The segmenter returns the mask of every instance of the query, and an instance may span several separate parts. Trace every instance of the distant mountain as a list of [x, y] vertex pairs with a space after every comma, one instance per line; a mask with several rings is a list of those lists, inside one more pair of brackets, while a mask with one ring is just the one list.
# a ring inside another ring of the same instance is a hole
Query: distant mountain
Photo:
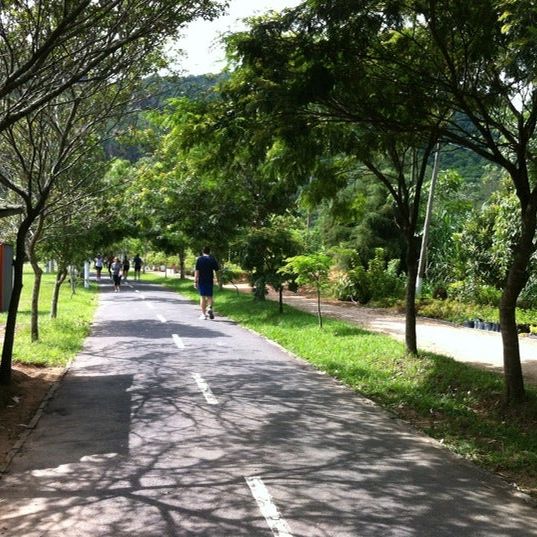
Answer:
[[448, 144], [441, 148], [439, 165], [441, 170], [454, 170], [459, 173], [463, 180], [465, 195], [477, 205], [480, 205], [489, 198], [490, 194], [498, 188], [500, 184], [502, 175], [501, 171], [498, 166], [468, 149]]
[[104, 145], [104, 150], [107, 158], [120, 158], [134, 162], [144, 156], [145, 152], [144, 148], [138, 145], [127, 143], [122, 135], [134, 129], [142, 129], [148, 125], [144, 115], [146, 111], [155, 111], [164, 109], [168, 101], [173, 98], [184, 97], [195, 99], [209, 97], [216, 84], [223, 79], [225, 75], [219, 75], [207, 74], [187, 77], [171, 76], [162, 77], [156, 76], [146, 79], [140, 91], [140, 95], [135, 99], [136, 108], [122, 120], [116, 129], [118, 136], [107, 140]]
[[224, 75], [205, 74], [207, 75], [201, 75], [182, 77], [175, 76], [161, 77], [154, 77], [147, 79], [146, 90], [147, 96], [140, 101], [142, 110], [153, 110], [162, 109], [166, 104], [169, 99], [180, 97], [187, 97], [193, 99], [208, 97], [217, 83], [224, 79]]
[[451, 145], [443, 147], [440, 157], [440, 169], [453, 169], [459, 172], [467, 182], [478, 182], [481, 178], [483, 174], [485, 165], [489, 162], [484, 159], [472, 151], [468, 149]]

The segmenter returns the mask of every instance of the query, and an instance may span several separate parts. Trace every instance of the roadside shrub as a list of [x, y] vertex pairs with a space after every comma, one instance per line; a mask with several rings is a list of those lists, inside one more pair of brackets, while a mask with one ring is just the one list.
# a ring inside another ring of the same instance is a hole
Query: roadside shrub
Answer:
[[468, 304], [473, 303], [479, 305], [485, 305], [498, 306], [501, 296], [501, 291], [490, 285], [482, 285], [476, 284], [473, 280], [469, 279], [464, 281], [458, 281], [450, 283], [447, 290], [449, 298]]
[[220, 272], [224, 273], [225, 272], [229, 279], [236, 281], [248, 281], [248, 274], [237, 264], [227, 261], [225, 262], [220, 262], [220, 266], [221, 268]]
[[475, 299], [477, 304], [486, 305], [499, 306], [501, 295], [501, 291], [492, 286], [488, 285], [481, 285], [476, 287], [476, 295]]
[[481, 318], [490, 320], [492, 322], [498, 322], [498, 312], [497, 308], [490, 306], [478, 306], [472, 303], [464, 303], [458, 300], [449, 299], [445, 300], [436, 300], [432, 299], [420, 301], [417, 306], [419, 315], [431, 318], [436, 318], [457, 323], [462, 323], [469, 319]]
[[[448, 297], [448, 292], [445, 286], [443, 285], [437, 285], [432, 288], [431, 294], [432, 298], [438, 299], [441, 300], [446, 300]], [[422, 289], [422, 295], [426, 294]]]
[[152, 251], [146, 253], [144, 257], [144, 264], [150, 266], [154, 267], [158, 269], [159, 267], [167, 264], [167, 256], [162, 252], [158, 252]]
[[359, 263], [359, 256], [355, 249], [338, 246], [330, 248], [329, 253], [333, 258], [336, 265], [340, 269], [344, 271], [349, 271], [356, 267]]
[[395, 259], [386, 262], [384, 249], [376, 248], [374, 258], [370, 260], [367, 270], [361, 266], [359, 266], [349, 271], [338, 279], [334, 288], [337, 298], [341, 300], [354, 300], [359, 302], [365, 304], [371, 301], [381, 301], [387, 299], [398, 299], [404, 297], [405, 283], [405, 279], [398, 274], [399, 265], [399, 261]]
[[[478, 305], [474, 303], [465, 303], [448, 298], [448, 300], [423, 299], [418, 302], [417, 307], [419, 315], [427, 317], [442, 319], [448, 321], [458, 323], [462, 323], [467, 320], [480, 319], [484, 319], [491, 322], [499, 322], [499, 311], [496, 306], [486, 305]], [[516, 313], [517, 322], [520, 326], [527, 325], [527, 331], [531, 331], [531, 326], [537, 327], [537, 311], [517, 308]]]
[[517, 302], [520, 307], [531, 309], [529, 308], [537, 308], [537, 275], [532, 271], [528, 282], [522, 291]]
[[474, 285], [470, 280], [464, 281], [459, 280], [448, 284], [447, 289], [448, 296], [449, 298], [460, 302], [467, 303], [473, 302], [474, 290]]
[[334, 286], [334, 292], [336, 297], [340, 300], [351, 300], [356, 301], [362, 304], [366, 304], [372, 299], [373, 295], [371, 285], [371, 280], [368, 274], [364, 268], [360, 266], [339, 277]]
[[240, 281], [244, 278], [244, 273], [240, 267], [231, 263], [226, 263], [221, 269], [219, 273], [220, 281], [224, 284]]

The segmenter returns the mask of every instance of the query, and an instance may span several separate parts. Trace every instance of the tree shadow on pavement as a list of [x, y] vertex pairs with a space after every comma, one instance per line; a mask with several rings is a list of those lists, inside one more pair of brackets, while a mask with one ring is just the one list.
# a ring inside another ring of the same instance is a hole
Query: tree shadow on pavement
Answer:
[[[207, 338], [207, 344], [177, 349], [171, 344], [155, 348], [155, 341], [166, 336], [162, 326], [148, 321], [148, 326], [136, 329], [136, 339], [125, 325], [116, 326], [120, 346], [105, 325], [98, 328], [33, 435], [2, 484], [1, 533], [5, 535], [80, 537], [97, 535], [130, 536], [268, 537], [271, 533], [244, 479], [255, 476], [262, 478], [294, 537], [536, 537], [535, 510], [512, 496], [499, 480], [451, 456], [447, 451], [330, 378], [232, 325], [217, 339], [212, 328], [184, 327], [194, 337]], [[194, 375], [203, 375], [218, 403], [210, 405], [196, 383]]]
[[175, 333], [185, 338], [196, 339], [206, 339], [228, 337], [225, 333], [218, 329], [218, 324], [211, 321], [204, 322], [198, 326], [185, 323], [169, 321], [166, 323], [150, 319], [152, 320], [137, 321], [135, 329], [131, 320], [115, 320], [111, 323], [104, 323], [99, 325], [94, 328], [95, 337], [125, 339], [132, 342], [138, 340], [167, 340], [172, 344], [171, 335]]

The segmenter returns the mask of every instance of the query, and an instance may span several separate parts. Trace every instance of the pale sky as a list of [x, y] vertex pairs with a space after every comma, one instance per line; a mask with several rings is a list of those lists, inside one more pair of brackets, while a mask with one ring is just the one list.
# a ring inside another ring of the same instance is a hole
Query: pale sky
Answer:
[[185, 37], [177, 42], [173, 48], [179, 48], [185, 50], [186, 56], [177, 59], [176, 66], [186, 75], [194, 75], [220, 72], [225, 66], [223, 49], [217, 42], [219, 35], [231, 31], [239, 31], [244, 28], [240, 21], [247, 17], [264, 13], [271, 10], [280, 11], [287, 7], [293, 7], [299, 4], [302, 0], [230, 0], [227, 15], [213, 21], [196, 21], [189, 25], [183, 33]]

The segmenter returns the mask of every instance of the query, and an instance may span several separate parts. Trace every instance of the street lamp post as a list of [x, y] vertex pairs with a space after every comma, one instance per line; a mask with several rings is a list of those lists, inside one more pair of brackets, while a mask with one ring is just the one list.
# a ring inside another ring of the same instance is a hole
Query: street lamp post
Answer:
[[418, 274], [416, 282], [416, 295], [419, 296], [420, 294], [425, 274], [426, 254], [432, 210], [434, 192], [437, 180], [439, 168], [439, 160], [440, 148], [438, 143], [436, 148], [432, 174], [425, 219], [418, 268]]

